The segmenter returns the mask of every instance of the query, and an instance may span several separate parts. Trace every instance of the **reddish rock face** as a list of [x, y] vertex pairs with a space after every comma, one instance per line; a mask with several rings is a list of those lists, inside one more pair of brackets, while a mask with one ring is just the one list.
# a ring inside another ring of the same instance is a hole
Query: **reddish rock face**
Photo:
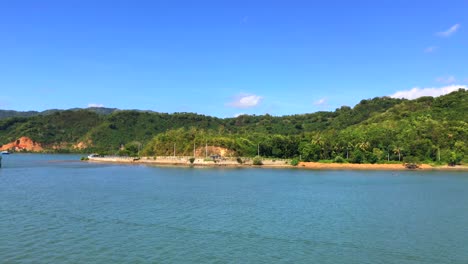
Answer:
[[43, 151], [43, 149], [40, 143], [35, 142], [31, 139], [27, 137], [21, 137], [19, 139], [7, 144], [3, 145], [0, 147], [0, 151], [6, 150], [10, 150], [12, 149], [16, 151], [20, 151], [23, 150], [36, 152]]

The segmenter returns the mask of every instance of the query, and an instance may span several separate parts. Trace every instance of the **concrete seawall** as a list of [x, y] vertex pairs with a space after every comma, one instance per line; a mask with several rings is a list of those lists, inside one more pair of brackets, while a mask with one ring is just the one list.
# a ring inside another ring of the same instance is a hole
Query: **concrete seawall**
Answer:
[[160, 165], [189, 166], [201, 166], [224, 167], [244, 167], [248, 166], [257, 167], [291, 167], [289, 160], [278, 160], [268, 159], [262, 160], [263, 165], [259, 166], [253, 165], [252, 158], [241, 158], [242, 163], [238, 163], [237, 158], [225, 158], [213, 160], [204, 158], [195, 158], [193, 163], [189, 162], [191, 157], [172, 157], [174, 156], [166, 157], [148, 157], [134, 158], [130, 157], [108, 156], [103, 157], [89, 157], [89, 161], [95, 162], [137, 164]]
[[[253, 165], [252, 158], [241, 158], [242, 164], [238, 163], [237, 158], [225, 158], [214, 160], [203, 158], [196, 158], [193, 163], [190, 163], [190, 157], [180, 157], [168, 156], [132, 158], [133, 157], [106, 156], [104, 157], [89, 157], [89, 161], [94, 162], [110, 163], [133, 164], [143, 164], [161, 166], [180, 166], [219, 167], [254, 167], [277, 168], [292, 168], [318, 170], [388, 170], [393, 171], [410, 170], [402, 164], [361, 164], [337, 163], [300, 162], [298, 166], [294, 166], [290, 165], [290, 160], [280, 159], [262, 159], [263, 166]], [[435, 167], [425, 164], [420, 164], [416, 170], [434, 170], [457, 171], [468, 171], [468, 166], [464, 165], [460, 166], [439, 166]]]

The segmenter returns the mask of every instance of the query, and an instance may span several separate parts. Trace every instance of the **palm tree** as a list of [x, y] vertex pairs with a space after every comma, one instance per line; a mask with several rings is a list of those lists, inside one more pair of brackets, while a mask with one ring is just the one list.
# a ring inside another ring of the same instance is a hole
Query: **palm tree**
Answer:
[[399, 146], [395, 146], [393, 150], [394, 153], [397, 154], [398, 154], [399, 161], [401, 161], [401, 153], [403, 150], [403, 148]]

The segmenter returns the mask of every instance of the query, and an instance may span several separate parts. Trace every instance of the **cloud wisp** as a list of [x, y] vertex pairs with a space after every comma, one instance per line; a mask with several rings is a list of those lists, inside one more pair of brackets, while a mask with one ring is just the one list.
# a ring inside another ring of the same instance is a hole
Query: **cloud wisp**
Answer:
[[251, 94], [240, 94], [242, 95], [235, 96], [233, 100], [229, 103], [226, 105], [236, 108], [250, 108], [258, 106], [261, 102], [263, 98], [263, 97], [257, 95]]
[[453, 76], [448, 76], [444, 77], [440, 77], [436, 78], [436, 81], [440, 83], [449, 84], [451, 84], [457, 82], [456, 78]]
[[102, 104], [90, 103], [86, 106], [89, 108], [101, 108], [105, 106]]
[[446, 86], [438, 88], [422, 88], [416, 87], [409, 90], [401, 91], [399, 91], [391, 95], [390, 96], [390, 97], [395, 98], [399, 98], [410, 99], [410, 100], [425, 96], [437, 97], [443, 95], [456, 91], [459, 89], [468, 89], [468, 86], [464, 85], [449, 85], [451, 86]]
[[449, 37], [456, 33], [459, 29], [460, 28], [460, 24], [456, 24], [454, 25], [445, 31], [440, 32], [436, 33], [437, 36], [442, 37]]
[[314, 105], [318, 106], [322, 106], [326, 104], [327, 102], [326, 98], [322, 98], [314, 102]]
[[0, 96], [0, 109], [6, 109], [7, 105], [8, 105], [6, 101], [4, 101]]
[[437, 46], [430, 46], [424, 49], [425, 54], [426, 53], [431, 53], [435, 52], [438, 48]]
[[244, 16], [241, 20], [241, 24], [247, 24], [249, 20], [249, 17], [248, 16]]

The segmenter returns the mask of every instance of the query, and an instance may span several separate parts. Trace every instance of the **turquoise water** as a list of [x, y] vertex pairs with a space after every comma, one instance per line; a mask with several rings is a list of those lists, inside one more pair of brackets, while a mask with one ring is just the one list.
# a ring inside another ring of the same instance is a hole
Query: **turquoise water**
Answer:
[[464, 172], [408, 172], [318, 171], [278, 169], [229, 169], [177, 168], [98, 164], [78, 162], [79, 156], [16, 154], [3, 157], [3, 166], [0, 170], [0, 263], [468, 263], [468, 174]]

